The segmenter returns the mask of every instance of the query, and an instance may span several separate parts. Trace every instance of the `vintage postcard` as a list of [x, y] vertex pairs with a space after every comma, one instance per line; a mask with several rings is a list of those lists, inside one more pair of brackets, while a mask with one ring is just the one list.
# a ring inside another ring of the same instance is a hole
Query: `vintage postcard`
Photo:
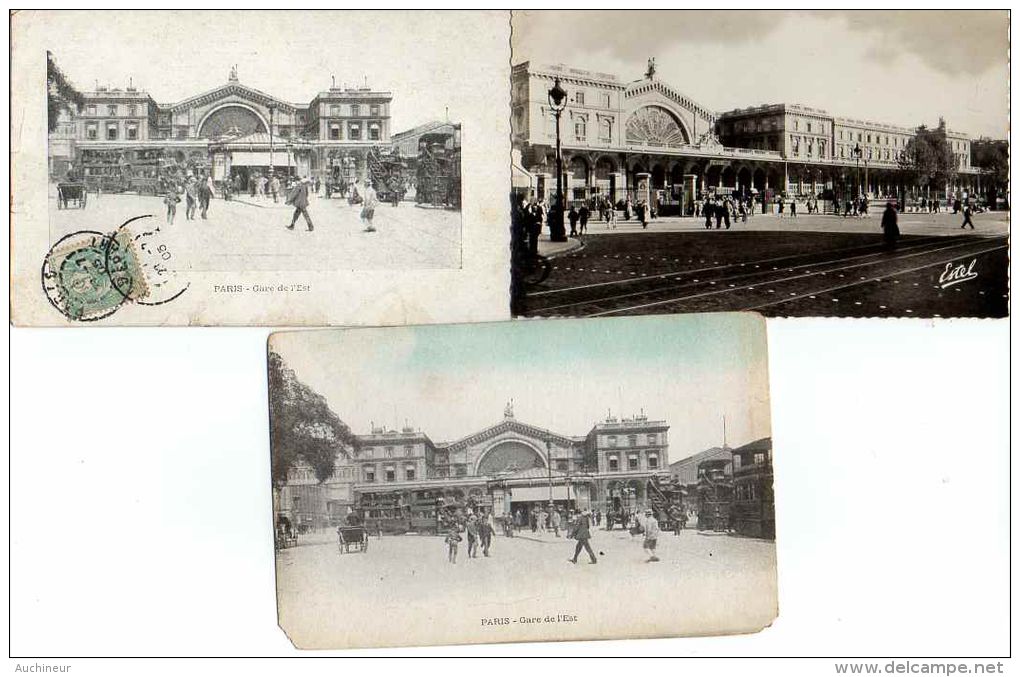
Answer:
[[12, 320], [17, 325], [377, 325], [506, 319], [508, 314], [509, 256], [505, 209], [490, 196], [505, 195], [509, 180], [508, 12], [414, 12], [398, 21], [388, 11], [301, 12], [115, 11], [58, 11], [24, 11], [11, 14]]
[[772, 316], [921, 317], [1002, 317], [1008, 315], [1009, 151], [1009, 11], [696, 11], [636, 12], [513, 11], [511, 94], [514, 257], [513, 315], [586, 317], [687, 312], [751, 310]]
[[757, 632], [778, 615], [773, 480], [765, 322], [758, 313], [727, 313], [672, 316], [286, 332], [270, 336], [268, 364], [278, 623], [297, 647], [307, 649], [685, 636]]

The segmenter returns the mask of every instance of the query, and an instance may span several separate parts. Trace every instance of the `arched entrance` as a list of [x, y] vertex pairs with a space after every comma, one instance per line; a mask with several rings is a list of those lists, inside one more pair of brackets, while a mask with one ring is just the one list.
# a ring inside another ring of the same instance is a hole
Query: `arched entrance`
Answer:
[[765, 187], [765, 170], [760, 167], [754, 171], [753, 176], [753, 187], [759, 192], [763, 192]]
[[665, 187], [666, 174], [665, 169], [661, 164], [656, 164], [652, 167], [651, 174], [651, 187], [654, 189], [661, 189]]
[[679, 186], [683, 184], [683, 178], [684, 174], [683, 167], [680, 163], [676, 163], [672, 168], [669, 174], [669, 183], [672, 185]]
[[583, 200], [587, 198], [589, 183], [589, 166], [587, 161], [581, 156], [575, 156], [569, 161], [568, 170], [571, 174], [569, 178], [568, 200]]
[[706, 184], [709, 189], [718, 189], [721, 185], [722, 169], [718, 166], [711, 166], [707, 169], [706, 176]]
[[752, 191], [752, 173], [749, 167], [742, 167], [737, 174], [737, 192], [743, 195], [749, 195]]
[[595, 165], [594, 174], [596, 191], [605, 195], [611, 200], [615, 202], [617, 189], [616, 180], [617, 166], [611, 157], [600, 157]]
[[734, 189], [736, 185], [736, 172], [732, 165], [731, 165], [724, 168], [721, 175], [721, 187], [729, 189]]

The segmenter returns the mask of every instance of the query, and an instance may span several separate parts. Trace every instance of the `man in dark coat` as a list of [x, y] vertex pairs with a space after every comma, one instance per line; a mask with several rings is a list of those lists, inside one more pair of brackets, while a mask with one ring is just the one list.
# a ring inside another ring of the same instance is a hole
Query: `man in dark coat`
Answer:
[[577, 236], [577, 223], [579, 218], [579, 214], [572, 204], [568, 213], [568, 218], [570, 226], [569, 236]]
[[585, 234], [587, 230], [587, 224], [590, 217], [590, 210], [583, 204], [578, 212], [579, 222], [579, 234]]
[[963, 205], [963, 212], [964, 220], [961, 229], [965, 229], [969, 225], [972, 230], [976, 229], [971, 219], [972, 214], [972, 210], [969, 201]]
[[308, 231], [314, 231], [314, 226], [307, 211], [308, 201], [309, 182], [307, 178], [303, 178], [289, 191], [287, 203], [295, 207], [293, 214], [291, 223], [286, 228], [293, 230], [297, 219], [299, 215], [303, 215], [306, 222]]
[[713, 198], [707, 198], [702, 211], [706, 220], [705, 225], [706, 229], [711, 229], [715, 208], [715, 204]]
[[898, 217], [892, 202], [888, 202], [883, 213], [881, 225], [883, 230], [883, 237], [886, 249], [895, 249], [900, 233], [898, 226]]
[[487, 515], [479, 519], [478, 534], [484, 557], [489, 557], [489, 551], [491, 546], [491, 542], [494, 530], [492, 525], [489, 520], [491, 518]]
[[581, 552], [582, 548], [586, 550], [590, 558], [592, 564], [598, 563], [596, 557], [590, 545], [589, 541], [591, 537], [591, 511], [585, 510], [576, 520], [573, 528], [572, 537], [577, 541], [573, 558], [568, 560], [575, 564], [577, 563], [577, 558]]

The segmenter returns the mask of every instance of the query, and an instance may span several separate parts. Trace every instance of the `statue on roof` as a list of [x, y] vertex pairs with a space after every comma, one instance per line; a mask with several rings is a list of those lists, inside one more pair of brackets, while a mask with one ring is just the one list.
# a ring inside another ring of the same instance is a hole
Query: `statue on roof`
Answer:
[[238, 75], [237, 64], [231, 66], [229, 78], [229, 82], [238, 82]]
[[512, 397], [507, 403], [504, 409], [504, 417], [508, 419], [514, 419], [513, 401]]
[[655, 57], [649, 57], [647, 64], [647, 70], [645, 74], [645, 78], [649, 80], [654, 80], [655, 72], [656, 72]]

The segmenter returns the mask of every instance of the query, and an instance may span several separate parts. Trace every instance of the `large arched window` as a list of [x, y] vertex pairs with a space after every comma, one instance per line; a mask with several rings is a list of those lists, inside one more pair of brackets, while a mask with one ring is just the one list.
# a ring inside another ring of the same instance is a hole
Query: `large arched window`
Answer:
[[639, 145], [672, 147], [686, 144], [690, 142], [689, 136], [683, 126], [675, 116], [664, 108], [657, 106], [646, 106], [636, 111], [628, 118], [626, 126], [626, 136], [627, 142]]
[[239, 135], [245, 135], [267, 131], [261, 119], [253, 111], [241, 106], [226, 106], [211, 113], [203, 122], [199, 132], [200, 138], [214, 138], [229, 133]]
[[477, 475], [490, 475], [506, 472], [515, 472], [536, 467], [545, 467], [545, 463], [541, 456], [529, 445], [519, 441], [509, 440], [498, 444], [487, 451], [479, 462]]

